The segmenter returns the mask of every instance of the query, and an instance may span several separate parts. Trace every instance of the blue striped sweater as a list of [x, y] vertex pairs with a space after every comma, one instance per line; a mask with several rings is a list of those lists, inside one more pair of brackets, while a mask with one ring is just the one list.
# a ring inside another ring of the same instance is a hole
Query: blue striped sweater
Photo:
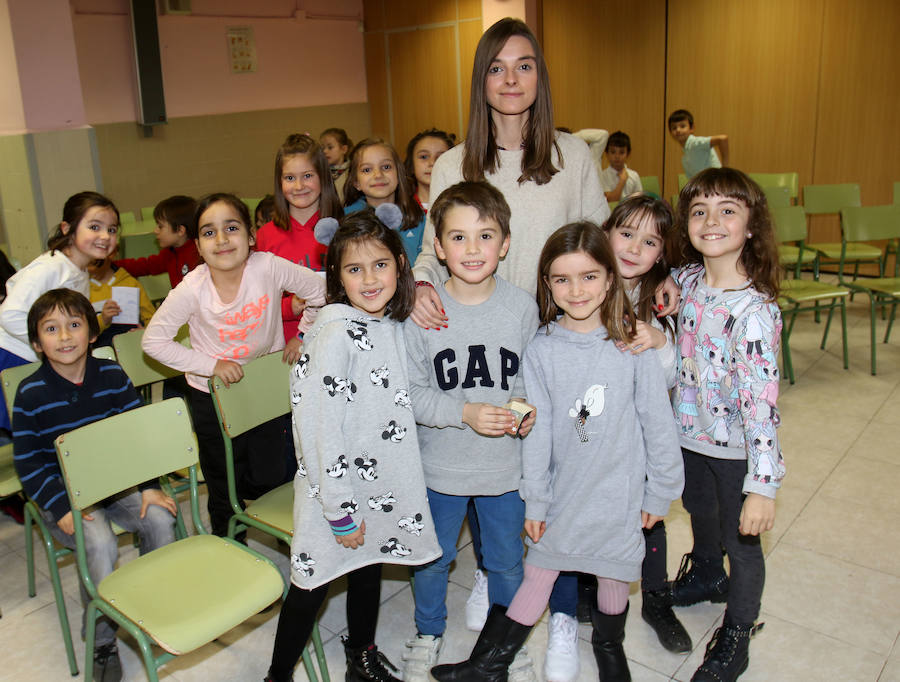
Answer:
[[[50, 512], [57, 521], [71, 510], [53, 442], [58, 436], [84, 425], [138, 407], [141, 401], [131, 381], [117, 363], [88, 356], [82, 385], [73, 384], [55, 372], [47, 361], [20, 384], [15, 397], [12, 419], [15, 467], [26, 494], [40, 507]], [[156, 486], [155, 482], [140, 488]]]

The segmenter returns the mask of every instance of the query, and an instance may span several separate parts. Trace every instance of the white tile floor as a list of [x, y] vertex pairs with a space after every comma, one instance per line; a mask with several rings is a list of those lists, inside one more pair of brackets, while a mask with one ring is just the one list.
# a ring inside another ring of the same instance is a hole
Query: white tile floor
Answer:
[[[820, 329], [808, 316], [798, 321], [792, 344], [798, 384], [781, 384], [782, 439], [789, 475], [778, 498], [776, 528], [763, 539], [767, 558], [767, 581], [762, 607], [766, 627], [751, 644], [751, 664], [741, 681], [900, 681], [900, 443], [900, 328], [889, 345], [878, 344], [878, 377], [869, 375], [868, 323], [859, 300], [850, 309], [851, 369], [841, 369], [839, 333], [833, 330], [826, 352], [818, 349]], [[39, 560], [38, 597], [27, 598], [23, 532], [7, 517], [0, 515], [0, 680], [70, 680], [43, 555]], [[278, 613], [277, 607], [255, 617], [217, 641], [164, 666], [160, 676], [169, 680], [262, 680], [269, 661]], [[678, 610], [696, 645], [690, 656], [665, 653], [640, 617], [640, 596], [635, 585], [625, 644], [635, 681], [689, 680], [722, 613], [722, 606], [702, 605]], [[404, 641], [414, 633], [411, 593], [403, 571], [387, 569], [377, 643], [393, 662], [399, 663]], [[452, 573], [449, 592], [450, 620], [441, 661], [458, 660], [466, 656], [477, 636], [464, 628], [463, 607], [471, 585], [474, 560], [470, 550], [463, 549]], [[320, 621], [333, 680], [343, 678], [343, 652], [338, 638], [344, 627], [344, 595], [337, 585]], [[677, 504], [668, 519], [670, 576], [691, 544], [688, 518]], [[67, 565], [62, 574], [71, 624], [77, 634], [81, 614], [74, 567]], [[580, 626], [581, 680], [597, 679], [588, 626]], [[146, 677], [133, 644], [126, 639], [120, 644], [126, 680], [142, 680]], [[532, 633], [528, 646], [540, 672], [547, 635], [545, 619]], [[260, 536], [251, 535], [252, 546], [264, 548], [287, 571], [287, 558]], [[123, 557], [133, 556], [134, 550], [125, 542]], [[294, 677], [307, 680], [301, 666]], [[469, 545], [465, 533], [460, 545]]]

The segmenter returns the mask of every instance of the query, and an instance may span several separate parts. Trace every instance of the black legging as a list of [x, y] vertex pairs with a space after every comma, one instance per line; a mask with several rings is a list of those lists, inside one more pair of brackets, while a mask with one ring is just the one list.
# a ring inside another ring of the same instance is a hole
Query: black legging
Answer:
[[[304, 590], [292, 584], [282, 607], [278, 624], [269, 675], [273, 682], [288, 682], [308, 642], [317, 615], [328, 593], [330, 583], [310, 590]], [[347, 574], [348, 584], [346, 606], [348, 629], [348, 648], [355, 649], [365, 647], [374, 642], [380, 600], [382, 564], [378, 563], [357, 569]]]

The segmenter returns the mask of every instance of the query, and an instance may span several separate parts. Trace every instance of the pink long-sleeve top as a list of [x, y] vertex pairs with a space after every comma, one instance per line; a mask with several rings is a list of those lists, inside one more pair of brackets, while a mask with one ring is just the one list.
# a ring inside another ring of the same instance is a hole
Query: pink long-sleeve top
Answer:
[[[308, 304], [299, 326], [301, 332], [308, 330], [325, 300], [325, 280], [309, 269], [269, 253], [252, 252], [247, 261], [237, 295], [228, 303], [222, 301], [213, 282], [207, 264], [202, 264], [188, 274], [176, 288], [171, 291], [145, 330], [142, 347], [146, 353], [165, 365], [186, 373], [188, 383], [199, 390], [208, 392], [207, 379], [212, 375], [217, 361], [223, 359], [243, 364], [257, 357], [283, 349], [285, 344], [281, 313], [281, 292], [290, 292], [307, 300]], [[187, 348], [173, 339], [183, 324], [188, 324], [192, 348]]]

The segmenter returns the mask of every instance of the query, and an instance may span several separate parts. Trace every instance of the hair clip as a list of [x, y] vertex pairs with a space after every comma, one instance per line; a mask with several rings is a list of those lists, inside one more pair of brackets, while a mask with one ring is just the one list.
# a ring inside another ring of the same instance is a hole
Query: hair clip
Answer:
[[326, 217], [317, 221], [314, 231], [314, 236], [317, 241], [324, 245], [329, 245], [338, 229], [339, 225], [338, 221], [332, 217]]
[[403, 222], [402, 212], [398, 206], [392, 203], [384, 203], [375, 208], [375, 215], [384, 225], [394, 230], [398, 230], [401, 226]]

